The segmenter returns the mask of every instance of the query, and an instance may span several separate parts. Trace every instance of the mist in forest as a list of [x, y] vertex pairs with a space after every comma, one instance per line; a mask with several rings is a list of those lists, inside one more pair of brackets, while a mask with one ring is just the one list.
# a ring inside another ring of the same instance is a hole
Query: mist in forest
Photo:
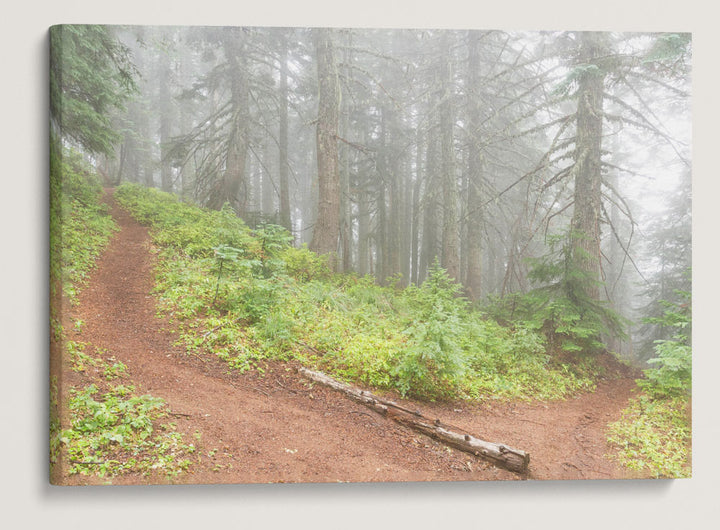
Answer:
[[544, 32], [449, 30], [222, 27], [115, 27], [112, 31], [127, 49], [135, 71], [137, 89], [128, 103], [112, 115], [113, 128], [122, 134], [113, 156], [96, 156], [94, 161], [109, 186], [130, 180], [178, 194], [185, 200], [212, 209], [231, 208], [252, 228], [268, 222], [286, 227], [297, 245], [328, 256], [334, 270], [372, 276], [383, 285], [421, 284], [436, 264], [463, 287], [462, 294], [479, 306], [553, 284], [571, 282], [576, 269], [584, 279], [578, 288], [586, 298], [606, 304], [632, 323], [627, 337], [606, 336], [607, 347], [635, 361], [649, 358], [653, 342], [668, 332], [646, 320], [663, 314], [663, 301], [678, 301], [679, 292], [690, 290], [691, 216], [690, 35], [669, 33]]

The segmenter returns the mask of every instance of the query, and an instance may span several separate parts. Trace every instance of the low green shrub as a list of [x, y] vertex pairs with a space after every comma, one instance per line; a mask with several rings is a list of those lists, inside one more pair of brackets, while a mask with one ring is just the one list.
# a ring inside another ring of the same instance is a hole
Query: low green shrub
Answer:
[[134, 388], [122, 385], [115, 386], [101, 395], [97, 386], [91, 385], [79, 390], [72, 389], [69, 404], [71, 426], [58, 434], [52, 444], [66, 451], [69, 462], [69, 474], [96, 475], [102, 477], [131, 472], [139, 472], [146, 475], [159, 472], [169, 477], [175, 477], [190, 466], [195, 447], [184, 443], [180, 434], [167, 424], [159, 424], [159, 420], [167, 416], [167, 407], [163, 400], [147, 395], [134, 395]]
[[247, 226], [235, 213], [228, 204], [219, 211], [206, 210], [180, 201], [175, 195], [152, 188], [148, 188], [132, 183], [124, 183], [115, 191], [115, 196], [119, 203], [129, 211], [135, 219], [142, 223], [151, 225], [154, 229], [153, 234], [154, 242], [163, 247], [171, 247], [190, 257], [213, 257], [217, 247], [221, 245], [242, 249], [250, 255], [260, 253], [259, 242], [251, 236], [251, 231]]
[[297, 249], [289, 246], [283, 250], [279, 257], [285, 264], [286, 273], [301, 282], [306, 282], [314, 280], [325, 281], [330, 279], [331, 275], [331, 271], [328, 262], [327, 256], [319, 256], [307, 248], [307, 244]]
[[[137, 395], [130, 381], [127, 366], [113, 357], [107, 350], [83, 342], [67, 341], [64, 346], [73, 370], [82, 374], [84, 385], [70, 387], [67, 405], [70, 424], [64, 430], [57, 414], [51, 415], [50, 432], [50, 461], [53, 468], [62, 454], [68, 463], [67, 469], [70, 475], [76, 474], [109, 477], [130, 473], [160, 473], [171, 479], [189, 467], [196, 447], [184, 443], [182, 435], [176, 431], [174, 424], [161, 422], [168, 416], [168, 408], [163, 400], [149, 395]], [[59, 408], [57, 386], [54, 377], [51, 381], [51, 407]]]
[[679, 396], [662, 399], [652, 398], [646, 394], [632, 400], [629, 407], [625, 409], [620, 420], [609, 425], [608, 440], [616, 451], [613, 457], [626, 468], [648, 474], [654, 478], [685, 478], [691, 476], [691, 449], [690, 404], [688, 398]]

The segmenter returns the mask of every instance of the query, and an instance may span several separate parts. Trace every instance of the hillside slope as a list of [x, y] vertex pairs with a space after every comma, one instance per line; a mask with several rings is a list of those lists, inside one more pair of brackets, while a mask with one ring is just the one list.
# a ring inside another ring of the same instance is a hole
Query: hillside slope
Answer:
[[[167, 482], [194, 483], [474, 480], [509, 480], [522, 478], [461, 452], [446, 447], [381, 416], [331, 390], [314, 386], [297, 375], [293, 363], [269, 362], [264, 372], [229, 373], [227, 365], [214, 356], [188, 355], [176, 343], [177, 337], [167, 322], [157, 317], [156, 301], [151, 294], [155, 259], [147, 230], [116, 204], [109, 190], [105, 195], [120, 229], [100, 259], [87, 287], [80, 293], [79, 304], [64, 317], [68, 320], [85, 322], [73, 339], [90, 343], [127, 366], [127, 380], [142, 392], [165, 399], [178, 431], [197, 448], [188, 470], [171, 479], [132, 473], [110, 478], [67, 474], [67, 463], [60, 469], [63, 484], [105, 483], [127, 484]], [[540, 403], [427, 404], [392, 398], [465, 429], [488, 441], [502, 442], [530, 453], [530, 479], [628, 478], [625, 473], [606, 458], [605, 426], [618, 419], [634, 388], [634, 380], [629, 374], [602, 381], [595, 391], [567, 401]], [[73, 372], [66, 361], [62, 370], [65, 384], [87, 384], [90, 374]]]

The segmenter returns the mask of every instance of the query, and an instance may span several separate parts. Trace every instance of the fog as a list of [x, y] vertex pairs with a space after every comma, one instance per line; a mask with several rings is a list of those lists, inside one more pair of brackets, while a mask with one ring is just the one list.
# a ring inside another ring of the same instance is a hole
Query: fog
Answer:
[[[634, 359], [646, 359], [649, 346], [663, 331], [641, 323], [656, 314], [658, 301], [690, 288], [690, 195], [691, 161], [690, 76], [691, 43], [688, 35], [607, 33], [293, 28], [116, 27], [116, 35], [127, 47], [137, 71], [137, 91], [127, 106], [113, 115], [114, 125], [123, 135], [114, 155], [95, 159], [109, 186], [129, 180], [173, 192], [194, 203], [217, 209], [227, 204], [252, 227], [267, 222], [284, 225], [293, 234], [296, 243], [330, 256], [337, 271], [373, 275], [379, 283], [401, 286], [423, 282], [436, 259], [465, 289], [464, 294], [480, 305], [493, 297], [526, 292], [538, 286], [528, 260], [549, 254], [553, 236], [571, 241], [578, 226], [594, 244], [599, 297], [633, 322], [629, 339], [611, 341], [615, 350]], [[586, 202], [580, 188], [587, 185], [593, 197]]]

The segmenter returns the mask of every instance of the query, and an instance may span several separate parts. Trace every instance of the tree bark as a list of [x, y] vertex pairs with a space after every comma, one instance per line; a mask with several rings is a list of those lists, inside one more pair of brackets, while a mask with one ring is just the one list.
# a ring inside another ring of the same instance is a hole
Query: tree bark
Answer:
[[454, 144], [454, 118], [451, 57], [452, 52], [449, 35], [443, 32], [441, 48], [443, 52], [441, 67], [441, 75], [442, 99], [439, 107], [442, 167], [442, 198], [443, 202], [442, 237], [442, 266], [446, 269], [448, 276], [456, 280], [460, 279], [459, 260], [459, 242], [458, 207], [459, 197], [457, 183]]
[[387, 258], [385, 274], [386, 278], [395, 275], [401, 271], [401, 246], [403, 199], [401, 192], [401, 154], [394, 151], [398, 143], [397, 132], [399, 128], [397, 112], [389, 106], [383, 110], [383, 120], [385, 131], [385, 141], [383, 147], [387, 156], [386, 173], [388, 196], [388, 205], [386, 229], [386, 254]]
[[262, 162], [260, 171], [262, 182], [262, 189], [261, 210], [264, 216], [272, 216], [276, 213], [275, 206], [275, 185], [272, 178], [273, 168], [272, 158], [270, 152], [270, 138], [264, 138], [262, 148]]
[[[341, 269], [344, 273], [352, 270], [352, 257], [353, 229], [351, 212], [350, 157], [349, 145], [343, 144], [340, 148], [339, 156], [340, 162], [340, 210]], [[352, 46], [352, 33], [346, 35], [345, 47], [343, 51], [344, 75], [347, 81], [348, 85], [352, 86], [352, 56], [351, 52]], [[342, 139], [349, 140], [350, 130], [350, 97], [341, 98], [342, 109], [340, 122]]]
[[423, 156], [423, 134], [421, 128], [418, 126], [417, 133], [416, 162], [415, 181], [412, 188], [412, 205], [411, 220], [412, 224], [411, 235], [410, 262], [411, 272], [411, 282], [417, 285], [419, 277], [419, 262], [420, 244], [419, 235], [420, 217], [421, 209], [420, 204], [421, 190], [423, 178], [422, 164]]
[[160, 79], [159, 84], [160, 112], [159, 116], [160, 122], [160, 165], [161, 187], [162, 191], [173, 192], [172, 172], [167, 155], [171, 138], [171, 127], [173, 117], [172, 100], [170, 93], [170, 85], [171, 69], [170, 58], [167, 51], [161, 50], [159, 58]]
[[381, 141], [378, 156], [377, 171], [379, 175], [377, 186], [377, 210], [378, 228], [377, 232], [378, 264], [378, 279], [383, 283], [389, 278], [401, 271], [401, 238], [402, 228], [401, 223], [403, 207], [403, 197], [401, 193], [400, 154], [395, 151], [397, 132], [399, 128], [397, 112], [389, 106], [383, 106], [380, 111], [381, 117], [380, 133]]
[[421, 283], [425, 280], [430, 269], [439, 255], [438, 232], [438, 224], [439, 194], [437, 188], [439, 179], [437, 175], [437, 153], [438, 141], [435, 135], [429, 133], [427, 142], [426, 155], [426, 164], [425, 187], [422, 200], [422, 212], [423, 216], [422, 233], [422, 244], [417, 282]]
[[288, 41], [286, 33], [281, 29], [280, 42], [280, 81], [279, 86], [280, 90], [279, 135], [278, 141], [279, 157], [279, 181], [280, 223], [292, 234], [292, 224], [289, 194], [289, 167], [288, 146], [289, 142], [288, 137], [288, 74], [287, 70], [288, 48]]
[[402, 208], [399, 224], [400, 224], [400, 272], [402, 276], [401, 280], [399, 284], [403, 288], [409, 285], [411, 278], [411, 254], [413, 231], [413, 218], [412, 214], [413, 196], [413, 186], [409, 162], [403, 165], [400, 184]]
[[419, 411], [413, 411], [399, 405], [392, 401], [381, 398], [370, 393], [340, 382], [320, 372], [312, 371], [302, 367], [298, 371], [306, 377], [344, 393], [356, 401], [364, 404], [379, 413], [446, 444], [489, 461], [499, 466], [514, 472], [523, 474], [527, 473], [529, 464], [529, 454], [523, 451], [511, 448], [505, 445], [485, 441], [468, 434], [456, 432], [439, 420], [431, 420], [422, 415]]
[[313, 30], [317, 61], [317, 67], [319, 91], [318, 98], [318, 116], [316, 133], [318, 176], [318, 213], [311, 242], [310, 249], [322, 255], [330, 255], [331, 267], [335, 268], [339, 238], [340, 208], [340, 190], [337, 140], [339, 112], [339, 89], [337, 68], [330, 29], [321, 28]]
[[223, 28], [223, 44], [230, 71], [232, 116], [233, 126], [228, 141], [225, 169], [220, 181], [215, 183], [208, 202], [209, 208], [220, 209], [227, 202], [234, 206], [237, 214], [243, 217], [246, 213], [247, 207], [247, 197], [246, 166], [248, 147], [249, 125], [249, 86], [247, 78], [247, 72], [243, 32], [242, 28], [234, 27]]
[[368, 192], [365, 188], [365, 182], [358, 177], [357, 188], [358, 216], [357, 215], [358, 231], [358, 237], [357, 268], [360, 275], [370, 274], [372, 272], [370, 254], [370, 224], [371, 218]]
[[588, 69], [580, 76], [578, 93], [575, 168], [574, 210], [571, 222], [571, 240], [573, 264], [585, 277], [580, 287], [584, 290], [584, 294], [593, 299], [599, 299], [600, 255], [601, 172], [601, 152], [603, 124], [603, 101], [605, 74], [597, 65], [597, 59], [606, 55], [605, 36], [598, 32], [583, 32], [579, 34], [580, 44], [580, 63]]
[[468, 36], [468, 46], [469, 50], [468, 59], [468, 125], [469, 137], [467, 199], [467, 265], [465, 283], [468, 296], [470, 300], [478, 300], [481, 296], [482, 265], [481, 242], [481, 234], [483, 219], [480, 188], [482, 177], [482, 153], [480, 143], [480, 120], [479, 97], [476, 92], [479, 82], [479, 41], [476, 33], [471, 31]]

